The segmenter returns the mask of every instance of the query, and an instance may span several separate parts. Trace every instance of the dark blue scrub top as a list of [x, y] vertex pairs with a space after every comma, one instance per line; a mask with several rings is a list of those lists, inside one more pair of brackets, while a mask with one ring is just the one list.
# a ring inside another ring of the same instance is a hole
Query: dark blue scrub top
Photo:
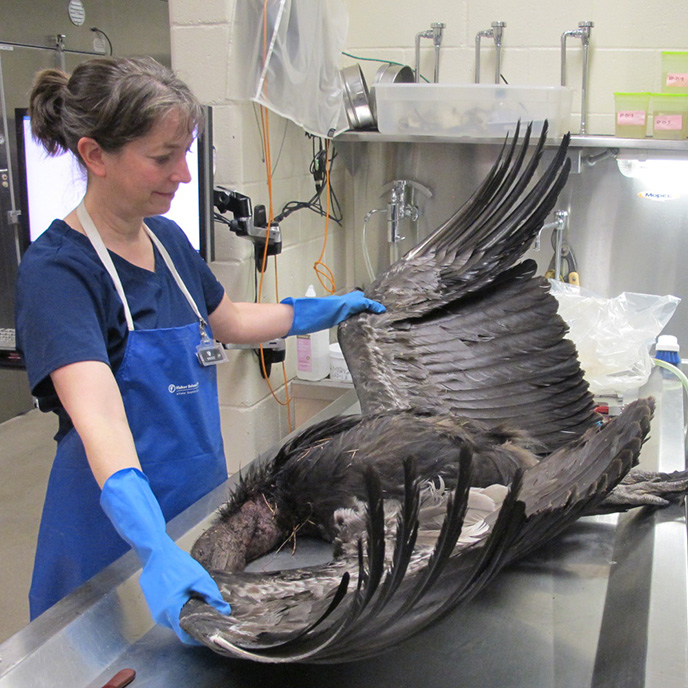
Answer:
[[[50, 376], [51, 372], [70, 363], [92, 360], [108, 363], [115, 374], [122, 359], [128, 331], [121, 302], [112, 281], [86, 236], [74, 230], [61, 220], [56, 220], [28, 249], [19, 266], [16, 307], [17, 348], [23, 355], [32, 392], [39, 400], [42, 410], [55, 410], [60, 418], [59, 440], [71, 427], [71, 422], [60, 406]], [[138, 267], [110, 252], [124, 288], [137, 329], [155, 329], [186, 325], [197, 319], [158, 252], [155, 248], [155, 273]], [[218, 306], [224, 295], [224, 289], [182, 231], [174, 222], [162, 217], [152, 217], [145, 221], [167, 249], [176, 268], [205, 318]]]

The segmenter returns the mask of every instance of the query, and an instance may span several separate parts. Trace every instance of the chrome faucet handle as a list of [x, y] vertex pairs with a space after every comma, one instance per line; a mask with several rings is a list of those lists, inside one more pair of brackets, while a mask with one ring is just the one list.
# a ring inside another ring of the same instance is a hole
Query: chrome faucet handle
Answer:
[[491, 23], [492, 30], [491, 32], [495, 42], [495, 44], [501, 46], [501, 44], [503, 33], [503, 29], [507, 26], [506, 22], [499, 21], [495, 21]]
[[444, 28], [446, 28], [446, 24], [442, 22], [433, 22], [430, 29], [417, 33], [415, 39], [415, 60], [414, 81], [417, 83], [420, 79], [420, 38], [432, 39], [435, 53], [434, 78], [436, 84], [439, 80], [439, 53], [442, 41]]
[[561, 36], [561, 86], [566, 86], [566, 41], [568, 37], [577, 38], [581, 38], [583, 53], [582, 77], [581, 98], [581, 125], [580, 134], [587, 134], [587, 116], [588, 94], [588, 52], [590, 41], [591, 30], [594, 26], [593, 21], [583, 21], [578, 24], [579, 29], [563, 32]]
[[507, 26], [506, 22], [498, 21], [491, 22], [491, 29], [480, 31], [476, 34], [475, 43], [475, 83], [480, 83], [480, 46], [481, 38], [492, 38], [494, 41], [496, 52], [495, 79], [496, 84], [500, 83], [501, 63], [501, 50], [503, 33], [503, 29]]
[[594, 22], [590, 21], [583, 21], [578, 24], [580, 32], [580, 37], [584, 44], [589, 43], [590, 37], [590, 29], [594, 27]]

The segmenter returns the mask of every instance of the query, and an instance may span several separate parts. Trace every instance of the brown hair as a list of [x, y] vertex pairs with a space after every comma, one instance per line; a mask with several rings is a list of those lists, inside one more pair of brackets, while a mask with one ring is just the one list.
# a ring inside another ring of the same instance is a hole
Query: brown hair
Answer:
[[199, 132], [203, 125], [203, 108], [187, 86], [167, 68], [151, 58], [124, 58], [98, 57], [77, 65], [71, 76], [56, 69], [44, 69], [36, 75], [30, 96], [29, 111], [33, 135], [52, 155], [67, 149], [80, 158], [77, 148], [78, 141], [83, 137], [93, 138], [106, 152], [115, 152], [128, 143], [148, 133], [159, 119], [173, 110], [180, 113], [180, 126], [188, 133]]

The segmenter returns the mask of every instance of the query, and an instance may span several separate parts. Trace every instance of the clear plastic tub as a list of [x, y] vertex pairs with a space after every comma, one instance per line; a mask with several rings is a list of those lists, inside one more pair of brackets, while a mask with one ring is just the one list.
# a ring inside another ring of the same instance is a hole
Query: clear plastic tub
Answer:
[[651, 99], [653, 130], [653, 137], [657, 139], [685, 139], [688, 135], [688, 95], [681, 94], [653, 93]]
[[444, 84], [380, 84], [375, 86], [379, 131], [386, 134], [448, 136], [482, 138], [501, 138], [514, 131], [518, 121], [525, 123], [533, 122], [535, 133], [540, 132], [545, 119], [549, 125], [548, 136], [557, 137], [568, 131], [571, 111], [571, 89], [564, 87], [525, 87], [509, 85], [476, 84], [468, 85]]
[[345, 382], [352, 382], [352, 377], [345, 360], [339, 344], [337, 343], [333, 343], [329, 345], [330, 365], [330, 379]]
[[662, 72], [662, 81], [661, 92], [674, 93], [688, 94], [688, 52], [670, 51], [664, 51], [661, 56]]
[[618, 137], [639, 139], [647, 137], [648, 115], [651, 94], [649, 92], [621, 93], [614, 93], [616, 110], [615, 125], [615, 135]]

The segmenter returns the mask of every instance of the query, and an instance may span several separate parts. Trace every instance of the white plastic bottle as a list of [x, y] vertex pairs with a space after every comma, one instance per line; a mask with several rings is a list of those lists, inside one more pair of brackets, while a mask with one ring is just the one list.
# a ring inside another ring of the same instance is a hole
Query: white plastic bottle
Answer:
[[[329, 373], [330, 367], [329, 344], [329, 329], [305, 335], [297, 335], [297, 378], [304, 380], [317, 381], [326, 377]], [[306, 292], [306, 297], [316, 297], [315, 286], [310, 285]]]

